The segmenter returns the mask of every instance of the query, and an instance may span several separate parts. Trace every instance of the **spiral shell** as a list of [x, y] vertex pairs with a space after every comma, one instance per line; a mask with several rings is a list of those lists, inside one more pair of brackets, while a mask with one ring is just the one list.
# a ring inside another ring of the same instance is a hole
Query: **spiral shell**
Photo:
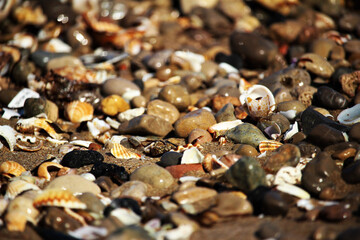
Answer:
[[16, 181], [12, 181], [8, 184], [7, 189], [5, 196], [5, 198], [9, 199], [13, 199], [18, 195], [23, 192], [29, 190], [40, 190], [40, 188], [36, 185], [23, 180], [14, 180]]
[[260, 142], [259, 147], [260, 154], [261, 153], [263, 153], [267, 151], [273, 151], [277, 149], [278, 148], [283, 145], [283, 144], [277, 141], [271, 140], [268, 140]]
[[131, 151], [123, 146], [119, 143], [113, 143], [113, 147], [111, 148], [111, 152], [114, 157], [121, 159], [141, 158], [141, 155], [138, 154]]
[[46, 181], [50, 181], [51, 177], [49, 172], [48, 169], [50, 167], [54, 167], [60, 169], [64, 167], [60, 164], [55, 162], [43, 162], [39, 167], [37, 173], [39, 178], [45, 178]]
[[86, 208], [86, 204], [82, 202], [77, 198], [69, 191], [68, 190], [54, 189], [47, 189], [35, 197], [33, 204], [35, 207], [50, 206], [62, 207], [76, 209], [84, 209]]
[[72, 101], [74, 102], [70, 102], [65, 108], [65, 114], [68, 119], [72, 122], [75, 123], [79, 123], [85, 121], [91, 120], [93, 117], [94, 109], [92, 105], [86, 102], [76, 101]]
[[10, 177], [15, 176], [20, 176], [24, 171], [25, 173], [26, 169], [18, 163], [13, 161], [5, 161], [7, 162], [3, 162], [0, 166], [0, 173], [6, 176]]

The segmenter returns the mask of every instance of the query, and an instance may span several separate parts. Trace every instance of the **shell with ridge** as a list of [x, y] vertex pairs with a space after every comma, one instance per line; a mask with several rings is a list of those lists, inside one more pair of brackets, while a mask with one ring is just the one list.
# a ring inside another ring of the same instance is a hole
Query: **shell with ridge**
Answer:
[[111, 154], [115, 157], [121, 159], [141, 158], [141, 155], [138, 154], [126, 148], [119, 143], [113, 143], [113, 147], [111, 149]]
[[64, 167], [60, 164], [55, 162], [43, 162], [39, 167], [37, 173], [39, 178], [45, 178], [46, 181], [50, 181], [51, 178], [48, 167], [49, 168], [56, 168], [61, 169]]
[[32, 117], [31, 118], [23, 119], [18, 120], [15, 127], [17, 131], [24, 133], [33, 133], [39, 129], [43, 129], [44, 130], [53, 138], [59, 140], [61, 139], [61, 135], [59, 135], [51, 125], [52, 121], [44, 118], [40, 118]]
[[277, 141], [271, 140], [267, 140], [260, 142], [259, 147], [260, 154], [261, 153], [263, 153], [267, 151], [273, 151], [277, 149], [278, 148], [283, 145], [282, 143]]
[[5, 139], [9, 146], [10, 151], [13, 151], [16, 144], [16, 132], [13, 128], [8, 125], [2, 125], [4, 126], [0, 126], [0, 136], [1, 136]]
[[93, 106], [89, 103], [85, 102], [83, 102], [76, 100], [78, 101], [73, 101], [66, 105], [65, 110], [65, 115], [70, 121], [74, 123], [78, 123], [91, 120], [93, 117], [94, 110]]
[[3, 162], [0, 166], [0, 173], [3, 175], [7, 176], [11, 178], [11, 177], [16, 176], [16, 177], [21, 175], [22, 173], [26, 171], [26, 170], [23, 166], [18, 163], [14, 161], [5, 161], [7, 162]]
[[68, 190], [56, 189], [47, 189], [42, 192], [38, 194], [35, 198], [33, 203], [34, 207], [53, 206], [57, 207], [61, 207], [75, 209], [86, 209], [86, 204], [82, 202], [77, 198], [69, 191]]
[[9, 182], [5, 196], [6, 199], [14, 199], [16, 196], [25, 191], [32, 190], [40, 190], [40, 188], [36, 185], [32, 183], [19, 179], [18, 180], [12, 181]]

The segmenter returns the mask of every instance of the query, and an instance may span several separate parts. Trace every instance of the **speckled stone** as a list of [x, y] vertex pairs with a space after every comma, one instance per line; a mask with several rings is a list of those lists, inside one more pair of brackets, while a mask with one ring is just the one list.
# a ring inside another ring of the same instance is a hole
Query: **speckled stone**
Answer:
[[68, 190], [76, 194], [88, 192], [92, 193], [96, 195], [100, 193], [101, 191], [99, 187], [99, 186], [92, 182], [87, 180], [79, 175], [65, 175], [56, 178], [47, 185], [45, 189], [54, 189], [58, 188]]
[[148, 164], [140, 167], [133, 172], [130, 176], [130, 180], [132, 181], [136, 180], [141, 181], [148, 184], [154, 188], [165, 189], [171, 186], [175, 181], [171, 174], [168, 171], [161, 167], [155, 164]]
[[274, 173], [284, 166], [290, 166], [295, 167], [298, 163], [300, 159], [301, 155], [300, 150], [296, 145], [290, 144], [287, 144], [283, 145], [278, 148], [268, 156], [265, 157], [264, 169], [265, 169], [270, 172]]
[[180, 116], [180, 114], [177, 108], [172, 104], [171, 103], [156, 99], [157, 100], [150, 101], [147, 106], [147, 114], [159, 117], [171, 123], [172, 125]]
[[188, 113], [175, 122], [175, 126], [174, 124], [176, 134], [180, 137], [182, 137], [186, 138], [190, 133], [193, 129], [200, 128], [206, 130], [211, 126], [215, 124], [216, 124], [216, 122], [215, 118], [212, 113], [206, 110], [200, 109]]
[[260, 143], [262, 141], [268, 140], [261, 131], [260, 129], [253, 125], [249, 123], [243, 123], [227, 131], [224, 135], [236, 143], [248, 144], [256, 148]]
[[265, 173], [260, 164], [255, 158], [247, 156], [241, 158], [227, 170], [225, 176], [228, 181], [234, 186], [245, 192], [248, 192], [262, 185], [266, 185], [265, 177]]

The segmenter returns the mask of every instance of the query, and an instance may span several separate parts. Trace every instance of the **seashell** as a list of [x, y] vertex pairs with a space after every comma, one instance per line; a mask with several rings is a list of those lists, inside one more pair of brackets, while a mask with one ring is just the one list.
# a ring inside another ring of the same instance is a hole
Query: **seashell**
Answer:
[[111, 134], [108, 130], [108, 132], [106, 132], [103, 134], [97, 137], [97, 140], [102, 143], [105, 144], [111, 139]]
[[61, 40], [57, 38], [52, 38], [51, 40], [43, 45], [43, 50], [47, 51], [48, 52], [66, 53], [70, 53], [72, 50], [72, 49], [69, 45], [65, 43]]
[[22, 145], [17, 143], [16, 146], [20, 149], [24, 151], [33, 152], [41, 150], [44, 144], [44, 143], [41, 139], [38, 144], [34, 146], [28, 146]]
[[112, 210], [110, 215], [116, 217], [121, 222], [126, 225], [137, 224], [139, 224], [141, 219], [141, 217], [139, 216], [131, 210], [126, 208], [118, 208], [114, 210]]
[[106, 238], [107, 234], [108, 236], [109, 234], [108, 230], [104, 227], [99, 227], [88, 225], [86, 226], [84, 226], [72, 231], [69, 231], [68, 234], [73, 237], [79, 239], [91, 239]]
[[196, 147], [192, 147], [192, 148], [185, 150], [181, 159], [181, 164], [193, 164], [202, 163], [202, 162], [204, 158], [203, 154], [201, 154], [201, 153]]
[[117, 121], [109, 117], [106, 117], [105, 121], [114, 129], [118, 129], [120, 125], [121, 124]]
[[313, 199], [301, 199], [297, 201], [297, 207], [305, 210], [310, 211], [316, 208], [327, 206], [331, 206], [339, 204], [339, 202], [333, 201], [320, 201]]
[[275, 110], [275, 99], [271, 91], [266, 87], [262, 85], [254, 85], [251, 87], [246, 91], [242, 94], [240, 96], [240, 101], [243, 105], [246, 103], [249, 113], [252, 117], [265, 117]]
[[0, 136], [1, 136], [5, 139], [9, 146], [10, 151], [13, 151], [16, 144], [16, 139], [15, 134], [16, 136], [16, 131], [11, 127], [8, 125], [2, 125], [4, 126], [0, 126]]
[[12, 181], [8, 184], [7, 189], [5, 196], [5, 198], [9, 199], [13, 199], [18, 195], [23, 192], [29, 190], [40, 190], [40, 188], [36, 185], [23, 180], [14, 180], [16, 181]]
[[91, 173], [84, 173], [80, 175], [82, 177], [89, 181], [93, 181], [92, 182], [96, 180], [96, 177]]
[[239, 86], [239, 90], [241, 94], [245, 93], [251, 86], [253, 86], [252, 84], [247, 81], [243, 78], [241, 78], [240, 81]]
[[65, 108], [65, 115], [70, 121], [74, 123], [78, 123], [91, 120], [93, 117], [94, 110], [93, 106], [89, 103], [76, 100], [77, 101], [70, 102]]
[[128, 121], [143, 114], [145, 114], [144, 113], [146, 109], [143, 107], [139, 107], [141, 108], [136, 108], [127, 110], [123, 112], [119, 113], [117, 117], [120, 122]]
[[23, 166], [18, 163], [14, 161], [5, 161], [7, 162], [3, 162], [0, 166], [0, 173], [2, 174], [10, 177], [15, 176], [15, 177], [19, 176], [24, 172], [26, 172], [26, 170]]
[[25, 119], [21, 119], [17, 121], [15, 129], [23, 133], [32, 133], [38, 130], [39, 128], [44, 130], [53, 138], [57, 140], [61, 140], [61, 137], [50, 124], [53, 122], [49, 120], [44, 118], [39, 118], [33, 117], [31, 118]]
[[55, 189], [48, 189], [38, 194], [34, 200], [33, 205], [38, 208], [38, 207], [47, 206], [52, 206], [68, 208], [75, 209], [86, 209], [86, 204], [82, 202], [74, 196], [71, 192], [67, 190]]
[[288, 184], [300, 184], [301, 180], [302, 174], [300, 169], [288, 166], [284, 166], [286, 167], [282, 167], [276, 174], [274, 178], [273, 184], [275, 185]]
[[185, 51], [178, 51], [174, 52], [174, 55], [185, 60], [189, 62], [191, 67], [193, 71], [198, 72], [200, 72], [202, 67], [201, 66], [205, 61], [205, 57], [202, 55], [191, 52]]
[[344, 110], [338, 115], [337, 119], [341, 124], [348, 125], [352, 125], [358, 122], [360, 122], [360, 104], [357, 104], [352, 107]]
[[68, 143], [72, 144], [76, 146], [79, 146], [87, 148], [89, 148], [90, 144], [94, 142], [91, 141], [79, 140], [75, 140]]
[[283, 144], [277, 141], [271, 140], [264, 140], [266, 141], [261, 141], [259, 145], [259, 149], [260, 153], [263, 153], [267, 151], [273, 151], [277, 149], [278, 148], [283, 145]]
[[217, 137], [225, 134], [226, 131], [235, 127], [243, 123], [241, 120], [236, 120], [232, 121], [226, 121], [215, 124], [209, 127], [208, 130], [210, 133], [215, 134], [215, 137]]
[[283, 183], [277, 186], [276, 187], [277, 190], [288, 194], [299, 198], [302, 199], [310, 199], [310, 197], [311, 197], [309, 193], [297, 186], [290, 184]]
[[171, 151], [179, 152], [183, 152], [188, 149], [195, 147], [199, 150], [202, 150], [203, 148], [200, 144], [196, 143], [194, 145], [190, 143], [191, 144], [187, 144], [183, 146], [180, 145], [175, 149]]
[[99, 118], [95, 118], [91, 121], [88, 121], [87, 124], [87, 126], [89, 130], [93, 137], [96, 137], [102, 133], [107, 131], [111, 129], [110, 125], [103, 120], [97, 119]]
[[111, 152], [114, 157], [121, 159], [141, 158], [141, 155], [138, 154], [131, 151], [123, 146], [119, 143], [113, 143], [113, 147], [111, 148]]
[[55, 162], [43, 162], [39, 167], [37, 173], [38, 177], [47, 179], [46, 180], [46, 181], [50, 181], [51, 177], [49, 173], [48, 167], [54, 167], [60, 169], [64, 167], [60, 164]]
[[291, 125], [290, 129], [286, 132], [285, 132], [284, 136], [284, 140], [288, 140], [292, 137], [297, 133], [299, 132], [298, 122], [295, 122], [295, 123]]

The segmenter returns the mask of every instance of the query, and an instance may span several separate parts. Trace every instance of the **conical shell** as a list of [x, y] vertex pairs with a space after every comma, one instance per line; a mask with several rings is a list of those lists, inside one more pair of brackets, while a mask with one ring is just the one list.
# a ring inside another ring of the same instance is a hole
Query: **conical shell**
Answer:
[[94, 109], [92, 105], [86, 102], [76, 101], [74, 101], [70, 103], [65, 107], [65, 114], [68, 119], [72, 122], [75, 123], [79, 123], [85, 121], [91, 120], [93, 117], [93, 115]]
[[6, 194], [5, 193], [5, 198], [9, 199], [13, 199], [18, 195], [23, 192], [29, 190], [40, 190], [40, 189], [37, 185], [27, 182], [23, 180], [15, 180], [17, 181], [12, 181], [8, 184]]
[[277, 149], [278, 148], [283, 145], [283, 144], [277, 141], [271, 140], [268, 140], [260, 142], [259, 147], [260, 154], [261, 153], [263, 153], [267, 151], [273, 151]]
[[35, 207], [50, 206], [62, 207], [76, 209], [84, 209], [86, 208], [86, 204], [82, 202], [74, 196], [73, 195], [70, 191], [66, 190], [56, 189], [48, 189], [37, 195], [37, 196], [34, 200], [33, 204]]
[[138, 154], [131, 151], [123, 146], [119, 143], [113, 143], [113, 147], [111, 149], [111, 154], [115, 157], [121, 159], [141, 158], [141, 155]]
[[24, 171], [25, 173], [26, 169], [18, 163], [13, 161], [5, 161], [7, 162], [3, 162], [0, 166], [0, 173], [4, 175], [11, 176], [20, 176]]

